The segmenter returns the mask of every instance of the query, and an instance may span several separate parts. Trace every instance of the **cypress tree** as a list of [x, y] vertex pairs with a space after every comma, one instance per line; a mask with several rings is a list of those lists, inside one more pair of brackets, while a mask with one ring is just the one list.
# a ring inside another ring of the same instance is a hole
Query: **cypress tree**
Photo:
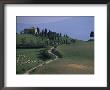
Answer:
[[40, 34], [40, 30], [37, 26], [37, 34], [39, 35]]

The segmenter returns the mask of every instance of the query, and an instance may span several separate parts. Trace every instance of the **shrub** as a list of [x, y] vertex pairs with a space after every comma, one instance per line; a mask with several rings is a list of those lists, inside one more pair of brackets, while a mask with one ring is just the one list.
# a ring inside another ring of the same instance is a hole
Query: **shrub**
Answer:
[[56, 49], [52, 49], [52, 53], [53, 53], [60, 58], [63, 58], [62, 54], [57, 50]]
[[49, 59], [53, 59], [54, 57], [52, 54], [48, 53], [47, 49], [43, 50], [42, 49], [39, 53], [38, 58], [39, 58], [44, 61], [48, 60]]

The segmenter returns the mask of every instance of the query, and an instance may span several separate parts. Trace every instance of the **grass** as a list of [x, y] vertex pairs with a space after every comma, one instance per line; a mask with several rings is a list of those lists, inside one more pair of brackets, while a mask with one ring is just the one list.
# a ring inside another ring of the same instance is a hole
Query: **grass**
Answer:
[[37, 74], [93, 74], [94, 72], [94, 42], [92, 41], [88, 42], [84, 42], [78, 41], [80, 42], [76, 42], [75, 44], [66, 45], [62, 45], [58, 47], [58, 49], [61, 53], [63, 56], [64, 57], [60, 59], [60, 58], [57, 60], [52, 62], [37, 69], [30, 73]]
[[94, 43], [92, 42], [76, 42], [78, 43], [67, 45], [62, 45], [58, 47], [58, 50], [61, 52], [65, 59], [77, 59], [75, 58], [82, 59], [92, 59], [93, 61], [94, 57]]
[[80, 62], [76, 60], [69, 60], [71, 59], [66, 60], [62, 59], [63, 60], [60, 59], [56, 61], [54, 61], [52, 62], [47, 65], [43, 65], [45, 66], [39, 68], [35, 70], [33, 70], [35, 71], [31, 73], [36, 74], [93, 74], [94, 72], [93, 62], [89, 61], [88, 62], [86, 61]]
[[43, 63], [41, 62], [43, 61], [39, 60], [38, 55], [39, 51], [45, 49], [43, 48], [41, 49], [17, 49], [16, 52], [17, 52], [16, 55], [16, 73], [18, 74], [22, 74], [26, 72], [26, 71], [39, 64], [39, 63]]
[[[34, 41], [33, 42], [38, 44], [38, 43], [42, 42], [42, 38], [40, 36], [38, 37], [35, 36], [30, 34], [18, 34], [16, 37], [16, 39], [17, 43], [21, 43], [23, 38], [25, 41], [25, 42], [29, 42], [32, 41], [30, 42]], [[43, 38], [43, 39], [45, 42], [47, 38]]]

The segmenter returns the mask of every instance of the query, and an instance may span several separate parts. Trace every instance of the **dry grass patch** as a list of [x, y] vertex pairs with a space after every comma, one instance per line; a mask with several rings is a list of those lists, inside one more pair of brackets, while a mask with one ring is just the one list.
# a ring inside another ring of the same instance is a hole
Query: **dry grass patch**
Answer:
[[84, 65], [78, 64], [68, 64], [67, 67], [72, 68], [80, 69], [84, 70], [88, 69], [88, 67]]

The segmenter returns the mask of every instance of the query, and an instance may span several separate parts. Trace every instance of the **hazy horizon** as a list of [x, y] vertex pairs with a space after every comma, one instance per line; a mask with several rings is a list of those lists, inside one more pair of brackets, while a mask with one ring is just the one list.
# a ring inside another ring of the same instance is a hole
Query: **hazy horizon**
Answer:
[[18, 33], [24, 29], [25, 28], [29, 28], [34, 26], [35, 27], [39, 27], [41, 30], [47, 28], [47, 30], [49, 30], [64, 34], [66, 34], [72, 38], [82, 40], [88, 40], [90, 38], [89, 35], [91, 31], [94, 31], [94, 16], [17, 16], [16, 19], [16, 30]]

